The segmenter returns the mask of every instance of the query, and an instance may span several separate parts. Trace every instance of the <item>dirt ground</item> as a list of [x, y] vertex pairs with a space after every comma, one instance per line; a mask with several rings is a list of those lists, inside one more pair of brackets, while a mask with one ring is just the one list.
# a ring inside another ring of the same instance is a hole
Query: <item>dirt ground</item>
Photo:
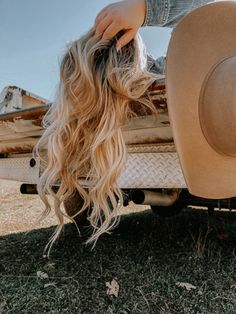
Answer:
[[[13, 181], [5, 180], [0, 180], [0, 235], [8, 234], [13, 233], [35, 229], [34, 224], [42, 212], [44, 208], [44, 206], [38, 195], [24, 195], [20, 193], [20, 187], [21, 183]], [[36, 228], [41, 228], [50, 226], [56, 224], [56, 220], [52, 213]]]
[[23, 234], [13, 234], [0, 236], [0, 314], [7, 314], [105, 314], [173, 314], [177, 313], [186, 314], [196, 313], [203, 314], [236, 314], [236, 224], [231, 213], [221, 212], [216, 213], [218, 224], [209, 228], [209, 220], [206, 211], [186, 209], [179, 215], [166, 219], [161, 219], [147, 211], [122, 216], [119, 226], [110, 234], [104, 235], [100, 238], [93, 250], [90, 245], [85, 245], [87, 234], [84, 228], [81, 238], [72, 224], [67, 224], [54, 245], [49, 259], [43, 255], [45, 246], [52, 234], [54, 227], [34, 231], [27, 235]]
[[[20, 183], [0, 180], [0, 250], [1, 254], [0, 265], [0, 314], [20, 313], [25, 314], [69, 314], [96, 314], [100, 313], [109, 314], [142, 314], [146, 313], [159, 314], [179, 313], [184, 314], [197, 313], [236, 314], [236, 222], [234, 213], [219, 211], [212, 217], [208, 217], [207, 211], [186, 209], [179, 215], [165, 219], [161, 219], [147, 211], [122, 216], [119, 226], [110, 234], [102, 236], [93, 250], [84, 242], [88, 239], [86, 232], [79, 237], [77, 231], [71, 224], [67, 224], [54, 246], [49, 261], [43, 254], [45, 246], [53, 232], [52, 228], [46, 228], [57, 222], [52, 214], [38, 227], [43, 229], [34, 231], [28, 235], [23, 235], [16, 232], [35, 229], [34, 223], [43, 210], [43, 204], [37, 195], [21, 195], [19, 191]], [[116, 283], [117, 298], [110, 292], [114, 290], [114, 279]], [[124, 214], [132, 210], [124, 208]], [[138, 205], [132, 208], [137, 211]]]
[[[0, 180], [0, 235], [20, 232], [34, 229], [45, 228], [57, 224], [57, 221], [53, 213], [49, 214], [49, 216], [45, 218], [46, 219], [36, 226], [35, 225], [36, 221], [40, 216], [44, 208], [44, 204], [43, 203], [38, 195], [24, 195], [20, 193], [20, 188], [21, 182], [18, 182], [6, 180]], [[129, 207], [124, 208], [123, 213], [128, 213], [143, 210], [147, 208], [147, 206], [130, 205]]]

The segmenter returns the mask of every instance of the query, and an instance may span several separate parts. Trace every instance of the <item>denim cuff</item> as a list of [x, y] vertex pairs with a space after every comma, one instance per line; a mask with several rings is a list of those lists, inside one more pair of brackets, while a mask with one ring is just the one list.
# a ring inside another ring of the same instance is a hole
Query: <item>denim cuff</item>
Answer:
[[169, 4], [169, 11], [168, 16], [163, 25], [163, 26], [170, 27], [174, 27], [179, 23], [182, 18], [195, 9], [201, 6], [214, 1], [204, 0], [168, 0]]
[[145, 17], [144, 22], [142, 25], [142, 27], [147, 26], [149, 26], [149, 23], [151, 15], [151, 9], [150, 0], [145, 0], [146, 4], [146, 13]]
[[142, 26], [159, 26], [174, 27], [181, 19], [183, 17], [188, 13], [194, 9], [212, 1], [204, 0], [146, 0], [146, 14], [144, 22]]
[[168, 17], [169, 7], [169, 0], [146, 0], [146, 14], [144, 22], [142, 26], [161, 26], [164, 24]]

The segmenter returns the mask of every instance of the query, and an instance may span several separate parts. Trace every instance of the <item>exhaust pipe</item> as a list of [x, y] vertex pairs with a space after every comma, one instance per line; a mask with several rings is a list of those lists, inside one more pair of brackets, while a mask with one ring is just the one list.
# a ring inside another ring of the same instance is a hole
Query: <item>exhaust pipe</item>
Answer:
[[[23, 183], [22, 185], [21, 183], [20, 190], [21, 194], [38, 194], [37, 187], [37, 185], [35, 184], [27, 184]], [[59, 187], [60, 186], [52, 186], [52, 190], [56, 193], [58, 191]]]
[[180, 193], [179, 194], [179, 189], [172, 189], [168, 194], [155, 191], [147, 190], [134, 190], [130, 192], [130, 199], [136, 204], [144, 205], [163, 206], [167, 206], [165, 207], [171, 206], [177, 201]]
[[20, 190], [21, 194], [38, 194], [38, 192], [35, 184], [23, 184], [20, 186]]

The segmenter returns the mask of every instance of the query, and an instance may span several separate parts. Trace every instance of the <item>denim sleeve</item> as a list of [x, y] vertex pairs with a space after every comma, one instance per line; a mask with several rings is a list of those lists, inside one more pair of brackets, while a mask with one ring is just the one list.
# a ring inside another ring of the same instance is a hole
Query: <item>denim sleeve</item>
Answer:
[[196, 8], [213, 1], [201, 0], [146, 0], [146, 15], [145, 20], [143, 26], [154, 26], [171, 27], [175, 27], [178, 22], [186, 15], [191, 11]]
[[158, 58], [155, 60], [151, 55], [147, 55], [147, 67], [148, 71], [158, 74], [164, 75], [165, 73], [166, 61], [166, 57], [162, 56]]

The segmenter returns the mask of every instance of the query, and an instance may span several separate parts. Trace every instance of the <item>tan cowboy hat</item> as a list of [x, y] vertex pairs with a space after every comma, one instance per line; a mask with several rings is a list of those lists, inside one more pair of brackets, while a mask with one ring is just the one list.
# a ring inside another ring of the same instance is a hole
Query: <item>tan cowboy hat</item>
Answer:
[[176, 146], [185, 179], [190, 193], [201, 197], [218, 199], [236, 196], [236, 1], [222, 1], [203, 6], [193, 11], [181, 20], [174, 31], [168, 48], [166, 77], [168, 108]]

